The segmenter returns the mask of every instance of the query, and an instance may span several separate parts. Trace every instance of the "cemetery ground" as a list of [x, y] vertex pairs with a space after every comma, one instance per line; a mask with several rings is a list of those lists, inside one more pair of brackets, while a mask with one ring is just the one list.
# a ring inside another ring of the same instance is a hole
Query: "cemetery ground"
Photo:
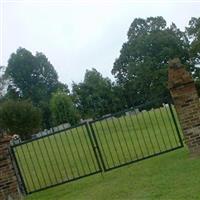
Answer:
[[[87, 199], [98, 200], [102, 199], [106, 200], [115, 199], [175, 199], [198, 199], [200, 196], [200, 191], [199, 187], [200, 181], [199, 171], [200, 159], [194, 158], [189, 158], [188, 151], [185, 147], [156, 157], [125, 166], [102, 174], [101, 173], [69, 183], [68, 183], [28, 195], [25, 200], [42, 200]], [[90, 145], [85, 127], [80, 127], [47, 137], [19, 146], [15, 150], [16, 156], [22, 171], [28, 191], [36, 190], [43, 186], [50, 183], [54, 183], [64, 178], [70, 178], [82, 174], [92, 172], [98, 167], [94, 160], [94, 154]], [[162, 151], [176, 147], [180, 140], [175, 132], [175, 128], [172, 117], [170, 116], [168, 107], [163, 107], [158, 109], [154, 109], [148, 112], [142, 112], [135, 115], [122, 117], [96, 123], [94, 128], [97, 133], [97, 139], [102, 141], [100, 146], [107, 167], [112, 165], [123, 159], [129, 159], [129, 153], [127, 146], [130, 147], [132, 141], [135, 147], [131, 149], [131, 154], [134, 158], [153, 154], [157, 152]], [[130, 133], [133, 134], [133, 142], [130, 138]], [[112, 126], [115, 121], [117, 127]], [[82, 159], [82, 163], [77, 161]], [[115, 152], [117, 147], [118, 154]], [[120, 130], [120, 123], [122, 128]]]
[[64, 199], [73, 200], [102, 200], [118, 199], [122, 200], [126, 199], [135, 200], [153, 200], [157, 199], [162, 200], [196, 200], [200, 199], [200, 191], [199, 187], [200, 181], [199, 170], [200, 162], [200, 158], [190, 158], [188, 151], [184, 146], [184, 148], [156, 157], [120, 168], [106, 173], [93, 176], [70, 183], [69, 183], [28, 196], [25, 200], [66, 200]]

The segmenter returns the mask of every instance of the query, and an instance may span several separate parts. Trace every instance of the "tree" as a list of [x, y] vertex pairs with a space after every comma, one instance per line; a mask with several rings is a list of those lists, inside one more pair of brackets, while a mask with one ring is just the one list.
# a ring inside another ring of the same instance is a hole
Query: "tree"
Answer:
[[52, 92], [54, 92], [59, 89], [68, 90], [66, 85], [63, 84], [58, 81], [58, 76], [52, 64], [50, 63], [45, 55], [37, 52], [35, 56], [29, 51], [23, 48], [18, 48], [15, 54], [14, 52], [8, 61], [8, 66], [7, 66], [5, 74], [9, 77], [11, 81], [8, 88], [9, 88], [8, 92], [12, 91], [18, 93], [19, 97], [23, 99], [29, 99], [36, 105], [38, 105], [40, 101], [47, 101], [50, 97]]
[[58, 92], [53, 94], [50, 103], [50, 109], [51, 111], [54, 124], [55, 125], [57, 125], [65, 123], [69, 123], [72, 125], [77, 124], [79, 119], [79, 117], [75, 107], [70, 96], [63, 92]]
[[0, 109], [0, 127], [4, 129], [8, 134], [16, 134], [20, 135], [22, 139], [26, 139], [31, 137], [30, 136], [40, 130], [41, 122], [41, 114], [39, 109], [33, 106], [30, 102], [26, 101], [15, 101], [9, 100], [1, 104]]
[[103, 77], [97, 70], [93, 68], [92, 70], [86, 70], [84, 81], [78, 84], [73, 83], [72, 88], [73, 97], [77, 107], [82, 117], [82, 118], [97, 117], [107, 114], [111, 113], [116, 107], [115, 103], [113, 102], [117, 102], [117, 99], [115, 98], [112, 86], [110, 79], [106, 78]]
[[5, 67], [4, 66], [0, 66], [0, 98], [2, 98], [5, 92], [6, 80], [4, 76], [4, 71]]
[[183, 63], [189, 66], [190, 70], [194, 70], [193, 64], [189, 62], [189, 55], [188, 51], [189, 47], [189, 42], [184, 32], [182, 32], [173, 24], [169, 27], [166, 26], [166, 21], [161, 17], [150, 17], [146, 19], [138, 18], [134, 20], [129, 29], [128, 34], [128, 41], [124, 43], [120, 52], [120, 56], [115, 60], [112, 72], [116, 79], [118, 84], [123, 90], [126, 96], [127, 106], [129, 107], [133, 105], [145, 103], [147, 101], [165, 97], [168, 95], [167, 84], [167, 64], [168, 60], [178, 56]]
[[53, 92], [60, 91], [69, 92], [67, 85], [63, 84], [58, 81], [58, 76], [53, 66], [48, 60], [46, 56], [42, 53], [37, 52], [35, 56], [29, 51], [23, 48], [18, 48], [15, 54], [14, 52], [8, 61], [8, 65], [5, 72], [6, 77], [10, 80], [8, 86], [6, 95], [8, 99], [19, 100], [31, 100], [33, 104], [41, 109], [43, 118], [42, 122], [43, 128], [50, 128], [51, 122], [51, 118], [49, 104], [49, 100]]
[[193, 16], [189, 22], [189, 27], [186, 27], [186, 31], [189, 38], [190, 44], [190, 48], [189, 50], [191, 62], [193, 62], [196, 66], [196, 67], [192, 75], [193, 75], [199, 95], [200, 95], [200, 67], [199, 69], [200, 63], [200, 18], [194, 18]]
[[41, 101], [40, 100], [38, 108], [39, 107], [41, 109], [42, 119], [42, 128], [45, 129], [49, 129], [53, 126], [53, 122], [50, 106], [50, 102], [48, 101]]
[[200, 18], [195, 18], [193, 16], [189, 22], [189, 27], [186, 28], [187, 34], [191, 42], [189, 43], [191, 44], [190, 47], [190, 55], [191, 59], [194, 59], [195, 63], [196, 64], [200, 64]]

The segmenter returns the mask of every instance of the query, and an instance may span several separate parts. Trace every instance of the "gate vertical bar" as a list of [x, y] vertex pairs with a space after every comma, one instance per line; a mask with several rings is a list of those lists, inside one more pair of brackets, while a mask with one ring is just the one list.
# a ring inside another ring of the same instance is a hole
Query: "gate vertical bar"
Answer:
[[[94, 130], [92, 126], [92, 123], [89, 122], [89, 127], [87, 122], [85, 125], [89, 136], [89, 137], [91, 141], [91, 143], [93, 147], [95, 156], [97, 160], [98, 164], [99, 167], [101, 171], [107, 171], [106, 170], [106, 169], [104, 161], [99, 147], [96, 136]], [[90, 125], [90, 130], [89, 128]], [[96, 151], [97, 149], [97, 153]], [[103, 166], [103, 170], [102, 169]]]

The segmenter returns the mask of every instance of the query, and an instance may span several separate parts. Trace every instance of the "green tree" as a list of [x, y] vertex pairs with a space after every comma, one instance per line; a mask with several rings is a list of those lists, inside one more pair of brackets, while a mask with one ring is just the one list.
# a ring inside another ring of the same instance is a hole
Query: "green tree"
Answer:
[[68, 90], [66, 85], [63, 84], [58, 81], [58, 76], [52, 64], [50, 63], [45, 55], [37, 52], [35, 56], [29, 51], [23, 48], [18, 48], [15, 54], [14, 52], [8, 61], [8, 65], [5, 73], [10, 80], [10, 84], [8, 88], [8, 92], [14, 92], [18, 94], [20, 98], [25, 99], [30, 99], [36, 106], [41, 101], [47, 101], [50, 97], [52, 92], [54, 92], [59, 89]]
[[52, 123], [49, 105], [49, 101], [52, 93], [58, 91], [69, 92], [67, 85], [63, 84], [58, 81], [58, 76], [53, 66], [48, 60], [46, 56], [42, 53], [37, 52], [35, 56], [29, 51], [23, 48], [18, 48], [15, 54], [14, 52], [8, 61], [8, 65], [5, 72], [5, 76], [10, 80], [9, 83], [6, 96], [8, 99], [19, 100], [21, 99], [26, 100], [31, 100], [33, 104], [41, 109], [42, 113], [42, 118], [43, 118], [42, 122], [43, 128], [50, 128], [51, 123]]
[[50, 106], [50, 102], [48, 101], [41, 101], [40, 100], [38, 108], [39, 107], [41, 109], [42, 119], [42, 125], [43, 129], [49, 129], [53, 126], [53, 122]]
[[112, 84], [110, 79], [106, 78], [105, 78], [95, 69], [91, 69], [93, 70], [86, 70], [84, 81], [78, 84], [73, 83], [72, 88], [73, 97], [75, 102], [78, 109], [81, 114], [82, 118], [94, 117], [98, 117], [112, 112], [116, 109], [116, 105], [117, 101], [116, 97], [114, 94]]
[[196, 64], [200, 64], [200, 18], [195, 18], [193, 16], [189, 22], [189, 27], [186, 27], [187, 34], [190, 40], [190, 55], [191, 59], [194, 59], [195, 63]]
[[31, 135], [39, 131], [41, 126], [41, 114], [39, 109], [33, 106], [30, 102], [26, 101], [16, 101], [8, 100], [1, 104], [0, 109], [0, 127], [4, 129], [8, 134], [16, 134], [20, 135], [22, 139], [25, 139], [30, 138]]
[[128, 34], [128, 41], [124, 43], [120, 52], [120, 56], [115, 60], [113, 68], [111, 73], [115, 76], [118, 85], [122, 88], [126, 97], [126, 103], [128, 107], [136, 104], [140, 104], [150, 100], [166, 97], [168, 95], [167, 84], [167, 64], [168, 60], [175, 57], [179, 57], [183, 63], [189, 66], [190, 70], [194, 70], [194, 66], [189, 62], [189, 52], [188, 54], [189, 43], [187, 38], [184, 32], [182, 32], [173, 24], [169, 27], [166, 26], [166, 21], [161, 17], [150, 17], [146, 19], [137, 18], [133, 21], [129, 29]]
[[196, 66], [196, 67], [192, 75], [193, 75], [197, 88], [197, 89], [200, 96], [200, 18], [195, 18], [193, 16], [189, 22], [189, 26], [187, 28], [186, 26], [186, 31], [189, 38], [190, 44], [190, 48], [189, 50], [191, 62], [193, 62]]
[[0, 66], [0, 99], [4, 96], [6, 84], [7, 84], [6, 81], [4, 74], [4, 71], [5, 67], [4, 66]]
[[65, 123], [69, 123], [72, 125], [77, 124], [79, 119], [79, 117], [75, 107], [70, 96], [63, 92], [58, 92], [53, 94], [50, 103], [50, 109], [52, 114], [52, 118], [55, 126], [56, 125], [57, 125]]

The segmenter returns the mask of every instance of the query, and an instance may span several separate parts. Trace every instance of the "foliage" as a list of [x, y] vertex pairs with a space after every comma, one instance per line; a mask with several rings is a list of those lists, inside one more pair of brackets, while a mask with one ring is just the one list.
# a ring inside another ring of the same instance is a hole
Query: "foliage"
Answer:
[[42, 124], [43, 128], [50, 128], [51, 122], [51, 117], [49, 105], [49, 101], [52, 93], [57, 91], [57, 90], [69, 93], [68, 86], [58, 81], [58, 76], [52, 64], [48, 60], [46, 56], [42, 53], [37, 52], [35, 56], [29, 51], [23, 48], [18, 48], [16, 52], [17, 53], [13, 53], [8, 61], [8, 65], [5, 72], [5, 76], [10, 80], [7, 90], [7, 94], [6, 95], [7, 99], [20, 100], [20, 99], [27, 100], [31, 100], [33, 104], [41, 109], [42, 113], [42, 119], [43, 117]]
[[76, 124], [78, 122], [79, 118], [78, 114], [70, 96], [63, 92], [59, 92], [53, 94], [50, 103], [50, 109], [51, 111], [54, 124], [55, 125], [57, 125], [65, 123], [69, 123], [72, 125]]
[[187, 34], [189, 38], [191, 41], [190, 51], [190, 55], [191, 59], [194, 59], [196, 64], [200, 64], [200, 18], [195, 18], [193, 16], [189, 22], [189, 27], [186, 28]]
[[80, 113], [83, 118], [93, 117], [97, 117], [112, 112], [115, 108], [116, 103], [117, 101], [117, 97], [113, 94], [115, 94], [113, 90], [111, 80], [107, 78], [104, 78], [97, 70], [93, 68], [92, 70], [86, 70], [85, 76], [83, 82], [78, 84], [73, 83], [72, 88], [73, 97], [77, 107]]
[[7, 66], [5, 74], [9, 77], [11, 81], [8, 89], [8, 93], [12, 91], [12, 92], [18, 93], [19, 96], [24, 99], [30, 99], [36, 105], [41, 101], [48, 101], [52, 93], [61, 88], [64, 90], [68, 90], [66, 85], [63, 84], [58, 81], [58, 76], [52, 64], [50, 63], [45, 55], [37, 52], [35, 56], [27, 50], [23, 48], [18, 48], [15, 54], [14, 52], [8, 61], [8, 66]]
[[0, 66], [0, 98], [2, 98], [3, 97], [6, 84], [6, 80], [4, 76], [4, 71], [5, 67], [4, 66]]
[[40, 100], [38, 108], [39, 107], [41, 109], [42, 119], [42, 128], [45, 129], [49, 129], [53, 126], [53, 122], [52, 117], [50, 106], [49, 104], [51, 104], [47, 101], [41, 101]]
[[0, 111], [0, 126], [4, 129], [5, 129], [7, 133], [12, 134], [16, 134], [20, 135], [23, 139], [29, 138], [32, 134], [36, 133], [40, 128], [41, 122], [41, 114], [39, 109], [33, 106], [30, 102], [26, 101], [14, 101], [10, 100], [1, 104]]
[[[131, 25], [128, 32], [128, 41], [124, 43], [120, 52], [120, 56], [116, 60], [113, 67], [112, 72], [115, 76], [120, 87], [124, 88], [124, 91], [127, 97], [127, 105], [130, 106], [135, 104], [139, 104], [144, 103], [150, 99], [154, 99], [167, 96], [168, 95], [167, 86], [167, 64], [168, 60], [175, 57], [179, 57], [183, 63], [188, 63], [189, 57], [188, 49], [189, 45], [186, 35], [182, 32], [173, 24], [169, 27], [166, 26], [166, 21], [161, 17], [150, 17], [146, 19], [136, 18]], [[189, 65], [191, 69], [192, 69], [192, 65]]]
[[[82, 118], [94, 118], [140, 104], [143, 104], [150, 100], [156, 100], [170, 95], [167, 88], [167, 64], [169, 60], [175, 57], [179, 57], [182, 63], [186, 65], [188, 70], [192, 73], [198, 90], [200, 94], [200, 58], [200, 18], [191, 18], [188, 26], [185, 32], [179, 30], [174, 23], [167, 27], [166, 21], [161, 17], [150, 17], [145, 19], [139, 18], [134, 19], [128, 31], [127, 36], [128, 40], [122, 46], [119, 57], [115, 61], [113, 66], [112, 73], [115, 76], [116, 80], [113, 84], [110, 79], [104, 77], [95, 69], [87, 70], [85, 74], [84, 81], [79, 83], [73, 83], [72, 88], [72, 101], [79, 112]], [[29, 51], [23, 48], [19, 48], [16, 52], [12, 54], [8, 62], [5, 74], [7, 79], [9, 80], [7, 90], [6, 99], [21, 100], [31, 99], [32, 103], [41, 109], [43, 118], [42, 123], [43, 128], [48, 128], [52, 126], [52, 122], [57, 123], [51, 116], [50, 101], [52, 94], [58, 92], [69, 94], [68, 86], [58, 81], [58, 76], [53, 66], [44, 54], [40, 53], [33, 54]], [[0, 90], [2, 91], [1, 87], [6, 85], [0, 76]], [[60, 121], [67, 121], [63, 119]]]
[[200, 67], [199, 69], [200, 63], [200, 18], [195, 18], [193, 16], [189, 22], [189, 27], [186, 28], [186, 31], [188, 36], [190, 40], [190, 47], [189, 51], [190, 55], [190, 58], [198, 67], [195, 68], [195, 72], [193, 74], [194, 80], [195, 78], [196, 86], [199, 94], [200, 96]]

